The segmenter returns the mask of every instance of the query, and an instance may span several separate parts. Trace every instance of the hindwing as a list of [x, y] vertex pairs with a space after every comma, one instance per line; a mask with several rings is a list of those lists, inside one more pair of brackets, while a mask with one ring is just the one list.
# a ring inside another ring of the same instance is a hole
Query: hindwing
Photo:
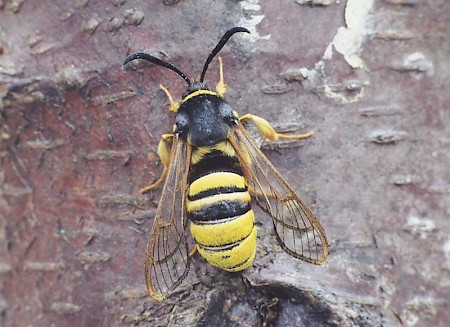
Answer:
[[312, 211], [300, 197], [296, 194], [294, 190], [257, 146], [241, 123], [238, 123], [230, 137], [230, 141], [238, 154], [254, 198], [259, 207], [271, 217], [278, 241], [283, 249], [292, 256], [313, 264], [321, 264], [325, 262], [328, 255], [328, 246], [325, 232], [320, 222]]
[[186, 276], [189, 270], [190, 260], [189, 251], [193, 249], [192, 241], [187, 232], [187, 220], [185, 206], [185, 200], [187, 176], [190, 159], [190, 146], [181, 140], [175, 135], [173, 139], [169, 163], [167, 170], [167, 174], [151, 232], [149, 242], [147, 246], [147, 257], [145, 263], [145, 276], [147, 288], [151, 296], [160, 301], [165, 299], [182, 281]]

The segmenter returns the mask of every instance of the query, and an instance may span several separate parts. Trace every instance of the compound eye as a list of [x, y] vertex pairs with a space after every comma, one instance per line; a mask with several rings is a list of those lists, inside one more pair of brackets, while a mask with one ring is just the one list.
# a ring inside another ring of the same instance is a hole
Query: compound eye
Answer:
[[225, 102], [220, 103], [219, 112], [225, 123], [226, 123], [229, 125], [234, 125], [236, 122], [236, 118], [233, 113], [233, 111], [230, 105]]
[[188, 127], [188, 116], [182, 113], [178, 113], [175, 123], [173, 127], [173, 132], [182, 134], [185, 133]]

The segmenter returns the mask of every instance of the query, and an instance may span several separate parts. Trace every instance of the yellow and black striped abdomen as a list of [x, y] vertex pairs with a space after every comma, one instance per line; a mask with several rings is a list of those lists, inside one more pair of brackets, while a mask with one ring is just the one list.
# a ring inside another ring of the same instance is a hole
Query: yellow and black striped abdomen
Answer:
[[238, 271], [248, 268], [254, 260], [256, 249], [256, 228], [254, 224], [254, 214], [250, 204], [251, 199], [245, 179], [237, 157], [227, 155], [220, 151], [215, 150], [202, 156], [201, 160], [191, 167], [188, 179], [189, 186], [186, 202], [187, 213], [190, 220], [191, 233], [197, 243], [199, 253], [211, 264], [228, 271]]

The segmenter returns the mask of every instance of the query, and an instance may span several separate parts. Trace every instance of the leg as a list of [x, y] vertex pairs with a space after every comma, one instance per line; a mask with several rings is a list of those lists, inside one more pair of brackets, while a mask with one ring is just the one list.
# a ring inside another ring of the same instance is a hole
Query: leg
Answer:
[[199, 245], [195, 244], [193, 249], [189, 252], [188, 257], [192, 257], [198, 250], [198, 246]]
[[313, 132], [306, 133], [306, 134], [288, 135], [283, 134], [275, 132], [275, 131], [268, 121], [260, 117], [249, 114], [246, 114], [238, 119], [241, 122], [246, 122], [250, 121], [257, 127], [260, 134], [270, 141], [281, 139], [300, 139], [309, 137], [313, 135]]
[[170, 157], [170, 153], [169, 144], [172, 140], [174, 136], [173, 134], [163, 134], [159, 143], [157, 152], [164, 167], [163, 171], [161, 175], [157, 181], [150, 185], [143, 188], [138, 191], [141, 193], [145, 193], [159, 186], [165, 179], [167, 172], [167, 168], [169, 163]]
[[170, 102], [169, 109], [170, 112], [177, 112], [179, 108], [179, 103], [178, 103], [173, 100], [171, 95], [167, 88], [166, 88], [162, 85], [160, 85], [160, 89], [165, 93], [168, 98]]
[[222, 96], [227, 92], [229, 88], [228, 87], [224, 82], [223, 71], [222, 58], [220, 57], [218, 58], [219, 62], [219, 72], [220, 76], [219, 81], [216, 86], [216, 91], [220, 97], [224, 97]]

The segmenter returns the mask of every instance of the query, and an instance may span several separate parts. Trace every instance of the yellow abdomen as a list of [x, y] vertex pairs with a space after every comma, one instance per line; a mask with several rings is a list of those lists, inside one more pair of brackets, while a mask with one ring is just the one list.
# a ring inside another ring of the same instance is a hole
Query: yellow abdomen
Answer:
[[248, 268], [254, 260], [256, 252], [256, 239], [257, 233], [254, 221], [254, 213], [250, 205], [251, 199], [245, 178], [237, 172], [211, 171], [206, 174], [192, 181], [189, 186], [186, 202], [187, 213], [191, 222], [190, 227], [191, 233], [197, 243], [199, 253], [212, 265], [233, 272]]

